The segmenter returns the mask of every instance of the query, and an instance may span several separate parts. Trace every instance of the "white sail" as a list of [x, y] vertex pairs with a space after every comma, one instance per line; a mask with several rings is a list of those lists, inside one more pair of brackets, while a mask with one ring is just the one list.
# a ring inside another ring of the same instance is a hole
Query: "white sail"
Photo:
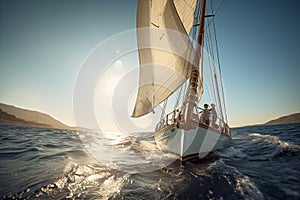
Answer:
[[137, 11], [137, 33], [140, 67], [139, 88], [135, 106], [132, 117], [139, 117], [152, 111], [155, 106], [159, 104], [167, 98], [189, 78], [194, 55], [194, 50], [188, 36], [188, 34], [193, 24], [194, 12], [196, 5], [196, 0], [139, 0]]

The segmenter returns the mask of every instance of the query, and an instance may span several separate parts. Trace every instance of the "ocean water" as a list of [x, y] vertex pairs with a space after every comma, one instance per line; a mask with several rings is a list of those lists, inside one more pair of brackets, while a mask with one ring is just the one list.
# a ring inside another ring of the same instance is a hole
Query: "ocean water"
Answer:
[[198, 163], [188, 163], [183, 166], [170, 155], [159, 152], [150, 133], [126, 136], [116, 133], [112, 134], [89, 131], [82, 132], [7, 125], [0, 123], [0, 199], [7, 199], [300, 199], [300, 124], [249, 127], [237, 128], [233, 129], [235, 139], [225, 149], [212, 153]]

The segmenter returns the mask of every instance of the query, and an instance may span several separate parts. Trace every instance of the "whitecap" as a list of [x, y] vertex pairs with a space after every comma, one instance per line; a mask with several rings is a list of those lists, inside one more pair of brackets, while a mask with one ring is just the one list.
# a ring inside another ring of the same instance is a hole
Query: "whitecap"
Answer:
[[280, 137], [272, 135], [266, 135], [257, 133], [253, 133], [249, 135], [251, 140], [254, 141], [264, 141], [271, 144], [275, 145], [282, 148], [287, 148], [296, 150], [300, 150], [300, 146], [293, 143], [294, 142], [286, 141], [282, 140]]

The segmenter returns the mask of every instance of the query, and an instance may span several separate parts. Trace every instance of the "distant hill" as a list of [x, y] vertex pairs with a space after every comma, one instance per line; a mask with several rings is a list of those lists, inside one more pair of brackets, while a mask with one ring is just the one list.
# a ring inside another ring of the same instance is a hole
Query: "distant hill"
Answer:
[[17, 118], [16, 116], [8, 114], [9, 113], [3, 112], [0, 108], [0, 123], [10, 124], [23, 125], [28, 126], [45, 127], [50, 127], [48, 128], [53, 127], [47, 124], [38, 123], [34, 122], [26, 121], [23, 119]]
[[46, 127], [50, 128], [48, 127], [63, 129], [70, 129], [70, 127], [51, 117], [50, 115], [35, 111], [28, 110], [9, 105], [4, 104], [0, 102], [0, 123], [15, 124], [29, 126]]
[[265, 123], [265, 125], [269, 125], [284, 124], [299, 123], [300, 123], [300, 113], [294, 113], [296, 114], [292, 114], [285, 116], [269, 121]]

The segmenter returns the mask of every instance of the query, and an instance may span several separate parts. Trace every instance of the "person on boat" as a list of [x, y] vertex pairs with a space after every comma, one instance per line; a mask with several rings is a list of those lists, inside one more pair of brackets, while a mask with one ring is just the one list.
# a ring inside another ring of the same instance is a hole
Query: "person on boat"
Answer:
[[209, 110], [211, 113], [211, 117], [212, 115], [211, 120], [212, 127], [217, 128], [218, 128], [218, 125], [216, 124], [217, 118], [217, 113], [215, 108], [215, 104], [211, 103], [211, 108]]
[[210, 120], [210, 112], [208, 108], [209, 106], [208, 104], [204, 104], [204, 110], [200, 112], [202, 113], [201, 115], [200, 122], [208, 126], [209, 126]]

